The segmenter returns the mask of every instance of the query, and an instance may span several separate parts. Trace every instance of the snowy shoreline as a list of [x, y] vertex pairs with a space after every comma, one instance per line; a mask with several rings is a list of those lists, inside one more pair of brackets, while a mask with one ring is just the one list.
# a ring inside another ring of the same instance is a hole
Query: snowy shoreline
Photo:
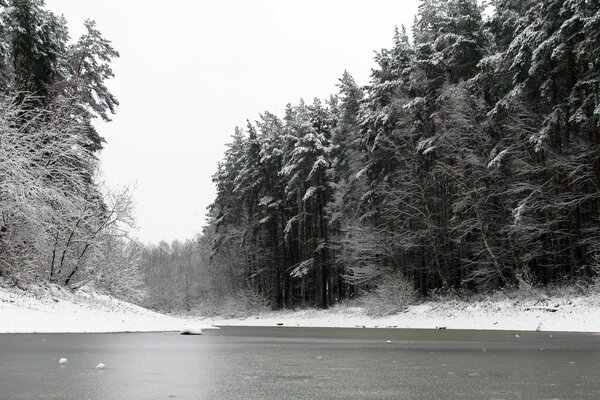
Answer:
[[0, 287], [0, 333], [93, 333], [191, 331], [196, 332], [218, 325], [251, 326], [350, 327], [385, 328], [501, 330], [581, 332], [600, 333], [600, 293], [591, 293], [586, 295], [566, 296], [511, 298], [492, 296], [484, 300], [470, 301], [451, 299], [440, 301], [429, 301], [416, 305], [409, 306], [406, 312], [390, 316], [374, 318], [367, 316], [362, 308], [342, 305], [326, 310], [309, 309], [296, 311], [289, 310], [268, 312], [255, 316], [240, 318], [207, 318], [187, 316], [171, 316], [157, 313], [88, 289], [81, 289], [74, 293], [56, 286], [38, 286], [30, 292], [15, 288]]
[[0, 333], [92, 333], [147, 332], [180, 331], [184, 323], [183, 320], [151, 311], [135, 305], [86, 289], [81, 289], [74, 293], [54, 285], [36, 286], [33, 290], [25, 291], [15, 288], [6, 288], [0, 287]]
[[491, 297], [485, 300], [471, 301], [448, 299], [441, 301], [428, 301], [421, 304], [409, 306], [405, 312], [389, 316], [372, 318], [366, 315], [363, 309], [359, 307], [337, 306], [327, 310], [276, 311], [245, 318], [198, 318], [189, 321], [186, 325], [188, 329], [195, 331], [215, 325], [248, 326], [336, 327], [432, 329], [443, 329], [529, 331], [577, 332], [600, 333], [600, 294], [594, 293], [580, 296], [561, 296], [541, 298], [532, 297], [515, 299]]

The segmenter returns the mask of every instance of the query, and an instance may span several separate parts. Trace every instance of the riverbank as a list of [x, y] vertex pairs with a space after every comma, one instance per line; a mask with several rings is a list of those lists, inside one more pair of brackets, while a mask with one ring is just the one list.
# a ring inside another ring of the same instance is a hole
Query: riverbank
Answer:
[[183, 320], [151, 311], [143, 308], [96, 292], [90, 289], [83, 288], [74, 293], [55, 285], [32, 285], [27, 291], [17, 288], [0, 286], [0, 333], [78, 333], [123, 332], [180, 331], [185, 323]]
[[456, 298], [445, 298], [410, 306], [402, 313], [383, 317], [373, 318], [367, 315], [362, 307], [339, 305], [327, 310], [276, 311], [244, 318], [194, 318], [185, 325], [192, 332], [215, 325], [254, 326], [352, 327], [381, 328], [446, 329], [533, 331], [600, 332], [600, 294], [596, 291], [584, 294], [576, 293], [572, 290], [566, 290], [562, 293], [556, 293], [549, 295], [539, 291], [533, 291], [529, 293], [497, 293], [484, 298], [464, 300]]
[[58, 333], [179, 331], [186, 330], [195, 333], [215, 325], [252, 326], [401, 328], [424, 329], [457, 329], [564, 332], [600, 332], [600, 294], [598, 290], [583, 292], [568, 290], [549, 294], [539, 291], [512, 293], [496, 293], [486, 297], [463, 299], [447, 297], [410, 306], [404, 312], [384, 317], [373, 318], [361, 307], [354, 304], [341, 304], [326, 310], [305, 309], [268, 312], [242, 318], [230, 318], [187, 316], [168, 316], [83, 288], [74, 293], [54, 285], [32, 286], [26, 291], [12, 287], [0, 287], [0, 333]]

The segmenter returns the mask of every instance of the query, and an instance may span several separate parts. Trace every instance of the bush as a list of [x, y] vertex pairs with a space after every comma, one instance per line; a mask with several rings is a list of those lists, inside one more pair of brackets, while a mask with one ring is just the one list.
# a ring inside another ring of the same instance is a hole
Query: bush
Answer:
[[412, 304], [416, 298], [416, 291], [410, 282], [404, 276], [401, 272], [393, 272], [381, 276], [374, 281], [375, 289], [361, 294], [360, 303], [364, 308], [368, 315], [378, 317], [396, 314], [405, 311], [408, 305]]

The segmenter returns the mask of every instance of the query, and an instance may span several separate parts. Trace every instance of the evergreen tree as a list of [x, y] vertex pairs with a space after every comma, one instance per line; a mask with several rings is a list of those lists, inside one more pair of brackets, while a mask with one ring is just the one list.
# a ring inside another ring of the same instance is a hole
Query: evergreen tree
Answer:
[[73, 100], [76, 105], [76, 117], [81, 125], [85, 128], [89, 142], [88, 147], [93, 151], [101, 150], [104, 139], [100, 137], [92, 124], [92, 119], [99, 116], [105, 121], [110, 121], [109, 113], [114, 114], [119, 102], [106, 86], [105, 81], [115, 76], [109, 63], [115, 58], [119, 57], [119, 54], [95, 27], [95, 21], [87, 20], [83, 23], [87, 31], [75, 43], [69, 46], [66, 51], [65, 69], [67, 73], [63, 81], [57, 85], [64, 87], [61, 91], [63, 95]]
[[44, 104], [52, 93], [53, 85], [63, 78], [62, 58], [65, 54], [68, 37], [65, 20], [44, 9], [44, 0], [11, 0], [9, 6], [3, 16], [7, 27], [10, 44], [10, 53], [14, 83], [14, 89], [23, 93], [29, 93], [35, 96], [35, 103]]

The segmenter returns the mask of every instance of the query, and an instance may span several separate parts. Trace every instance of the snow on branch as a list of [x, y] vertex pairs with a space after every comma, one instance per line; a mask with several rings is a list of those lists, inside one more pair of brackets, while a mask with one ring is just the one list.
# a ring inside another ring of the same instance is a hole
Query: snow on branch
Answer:
[[299, 263], [292, 267], [293, 269], [291, 273], [290, 272], [290, 276], [296, 278], [300, 278], [306, 275], [312, 269], [314, 262], [314, 258], [310, 258], [308, 259], [303, 261]]

